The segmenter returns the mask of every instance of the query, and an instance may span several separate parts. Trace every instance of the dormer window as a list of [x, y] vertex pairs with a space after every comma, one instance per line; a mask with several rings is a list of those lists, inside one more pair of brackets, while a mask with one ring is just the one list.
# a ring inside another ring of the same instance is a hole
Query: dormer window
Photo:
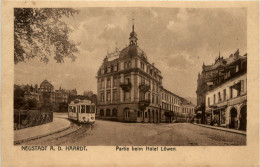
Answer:
[[143, 62], [141, 62], [141, 69], [144, 70], [145, 70], [145, 66]]

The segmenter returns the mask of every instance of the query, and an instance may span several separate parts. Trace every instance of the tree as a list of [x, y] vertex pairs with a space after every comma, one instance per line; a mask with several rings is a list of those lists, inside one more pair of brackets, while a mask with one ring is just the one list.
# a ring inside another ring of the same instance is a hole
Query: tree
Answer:
[[18, 109], [24, 106], [25, 105], [24, 96], [25, 90], [23, 89], [18, 85], [14, 85], [14, 108], [17, 109]]
[[90, 98], [93, 94], [93, 92], [91, 91], [84, 91], [83, 94], [84, 96], [88, 96]]
[[29, 109], [36, 109], [37, 107], [37, 100], [35, 99], [28, 99], [26, 102]]
[[73, 62], [76, 58], [74, 54], [78, 51], [77, 46], [74, 42], [69, 39], [69, 34], [72, 30], [66, 23], [63, 18], [69, 18], [75, 14], [79, 13], [79, 10], [68, 8], [15, 8], [14, 11], [14, 60], [15, 64], [19, 62], [24, 62], [35, 57], [40, 57], [40, 60], [47, 63], [51, 54], [58, 63], [64, 62], [65, 57], [71, 58]]

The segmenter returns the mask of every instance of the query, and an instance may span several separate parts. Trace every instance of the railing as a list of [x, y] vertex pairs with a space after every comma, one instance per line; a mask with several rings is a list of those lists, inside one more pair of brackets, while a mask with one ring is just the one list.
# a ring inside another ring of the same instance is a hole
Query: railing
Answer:
[[140, 109], [145, 110], [145, 108], [149, 106], [151, 102], [150, 100], [140, 100], [139, 103], [139, 107]]
[[121, 88], [125, 91], [130, 91], [132, 86], [130, 82], [128, 83], [121, 83], [119, 84]]
[[140, 82], [139, 87], [142, 92], [146, 92], [150, 90], [150, 85], [148, 84], [141, 83]]
[[243, 96], [239, 96], [228, 100], [227, 104], [229, 105], [233, 105], [245, 102], [247, 101], [247, 95], [241, 95]]

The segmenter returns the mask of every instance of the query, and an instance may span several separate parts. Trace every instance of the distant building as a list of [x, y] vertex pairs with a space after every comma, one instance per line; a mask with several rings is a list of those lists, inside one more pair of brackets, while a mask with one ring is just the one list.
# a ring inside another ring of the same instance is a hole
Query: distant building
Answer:
[[[215, 61], [214, 65], [207, 66], [203, 65], [203, 69], [201, 77], [199, 75], [201, 85], [201, 89], [204, 89], [204, 93], [200, 94], [199, 98], [203, 101], [205, 106], [204, 113], [204, 123], [209, 124], [232, 128], [246, 130], [247, 100], [247, 53], [243, 56], [239, 55], [239, 50], [225, 59], [219, 56]], [[197, 91], [197, 97], [199, 92], [202, 90]], [[204, 100], [201, 99], [204, 97]]]
[[73, 90], [67, 90], [68, 95], [75, 96], [77, 96], [77, 90], [75, 89], [71, 89]]
[[172, 122], [172, 121], [177, 118], [173, 116], [176, 115], [181, 112], [182, 98], [169, 91], [162, 87], [161, 88], [161, 104], [162, 114], [163, 112], [161, 119], [162, 122]]
[[61, 86], [59, 90], [55, 90], [55, 103], [65, 103], [63, 102], [68, 103], [68, 93], [63, 89], [61, 89]]
[[45, 93], [49, 94], [50, 100], [51, 103], [55, 103], [55, 95], [54, 88], [52, 84], [46, 80], [44, 80], [40, 85], [40, 97], [39, 95], [40, 99], [39, 97], [40, 102], [43, 102], [43, 94]]
[[39, 93], [35, 92], [25, 92], [24, 95], [24, 99], [27, 100], [32, 99], [30, 100], [35, 99], [38, 101], [39, 101]]
[[192, 104], [193, 103], [186, 101], [188, 100], [183, 99], [182, 101], [181, 112], [182, 115], [185, 115], [185, 117], [193, 118], [195, 115], [195, 109], [196, 105]]

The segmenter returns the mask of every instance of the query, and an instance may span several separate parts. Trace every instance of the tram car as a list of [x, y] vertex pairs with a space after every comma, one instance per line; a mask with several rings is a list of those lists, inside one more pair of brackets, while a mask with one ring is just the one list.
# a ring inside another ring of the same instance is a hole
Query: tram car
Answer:
[[93, 124], [95, 121], [95, 115], [96, 107], [94, 103], [90, 103], [92, 102], [89, 100], [75, 100], [71, 102], [68, 107], [68, 118], [72, 120], [76, 121], [80, 123], [89, 123]]

